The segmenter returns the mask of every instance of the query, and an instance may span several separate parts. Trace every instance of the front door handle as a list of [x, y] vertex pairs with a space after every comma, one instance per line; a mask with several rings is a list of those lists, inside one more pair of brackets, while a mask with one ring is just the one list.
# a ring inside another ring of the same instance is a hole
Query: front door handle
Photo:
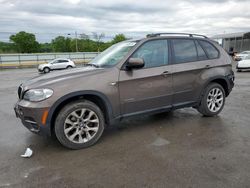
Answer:
[[207, 64], [205, 67], [206, 68], [210, 68], [210, 65]]

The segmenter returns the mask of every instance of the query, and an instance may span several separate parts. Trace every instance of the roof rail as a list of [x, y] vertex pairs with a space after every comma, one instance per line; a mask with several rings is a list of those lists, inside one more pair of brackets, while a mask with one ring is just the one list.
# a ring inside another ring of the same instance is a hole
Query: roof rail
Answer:
[[164, 35], [185, 35], [191, 37], [195, 37], [195, 36], [199, 37], [208, 38], [207, 36], [198, 34], [184, 33], [154, 33], [150, 34], [147, 34], [146, 36], [147, 38], [154, 37], [158, 37]]

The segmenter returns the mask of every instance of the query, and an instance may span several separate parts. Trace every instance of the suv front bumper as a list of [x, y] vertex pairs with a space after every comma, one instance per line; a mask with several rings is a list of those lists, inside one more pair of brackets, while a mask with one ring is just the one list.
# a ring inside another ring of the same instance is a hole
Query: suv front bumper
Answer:
[[19, 100], [16, 104], [15, 103], [14, 109], [16, 116], [16, 117], [21, 119], [23, 125], [33, 133], [45, 136], [51, 136], [50, 127], [50, 126], [46, 124], [47, 114], [48, 116], [48, 109], [50, 108], [37, 108], [30, 106], [28, 101]]
[[39, 73], [40, 72], [43, 72], [43, 69], [38, 68]]

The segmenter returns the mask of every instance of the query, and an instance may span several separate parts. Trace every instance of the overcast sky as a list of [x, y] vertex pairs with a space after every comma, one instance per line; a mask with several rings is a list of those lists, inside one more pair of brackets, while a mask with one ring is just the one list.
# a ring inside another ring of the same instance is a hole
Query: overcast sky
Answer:
[[123, 33], [130, 37], [140, 37], [147, 33], [158, 32], [189, 32], [209, 35], [209, 36], [217, 34], [246, 31], [250, 31], [250, 0], [189, 0], [185, 1], [169, 0], [98, 0], [27, 0], [0, 0], [1, 7], [0, 16], [0, 41], [8, 41], [9, 34], [14, 33], [22, 30], [35, 33], [40, 42], [49, 41], [54, 37], [58, 35], [63, 35], [67, 36], [67, 32], [72, 34], [76, 31], [79, 33], [91, 34], [93, 32], [104, 32], [106, 36], [106, 40], [118, 33]]

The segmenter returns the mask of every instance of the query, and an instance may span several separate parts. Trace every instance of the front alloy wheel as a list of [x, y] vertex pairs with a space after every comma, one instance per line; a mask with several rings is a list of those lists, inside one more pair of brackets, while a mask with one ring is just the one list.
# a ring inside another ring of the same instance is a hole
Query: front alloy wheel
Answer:
[[67, 138], [72, 142], [82, 144], [80, 143], [85, 143], [91, 140], [95, 135], [98, 131], [99, 127], [99, 119], [95, 112], [89, 109], [83, 108], [82, 109], [78, 109], [69, 114], [64, 123], [64, 133]]
[[46, 67], [43, 69], [44, 73], [49, 73], [50, 72], [50, 68]]
[[59, 113], [56, 119], [55, 124], [55, 133], [57, 138], [61, 144], [68, 148], [73, 149], [80, 149], [88, 147], [94, 144], [98, 141], [101, 136], [103, 132], [105, 123], [103, 113], [97, 105], [90, 101], [84, 100], [80, 100], [82, 101], [77, 101], [67, 104]]

